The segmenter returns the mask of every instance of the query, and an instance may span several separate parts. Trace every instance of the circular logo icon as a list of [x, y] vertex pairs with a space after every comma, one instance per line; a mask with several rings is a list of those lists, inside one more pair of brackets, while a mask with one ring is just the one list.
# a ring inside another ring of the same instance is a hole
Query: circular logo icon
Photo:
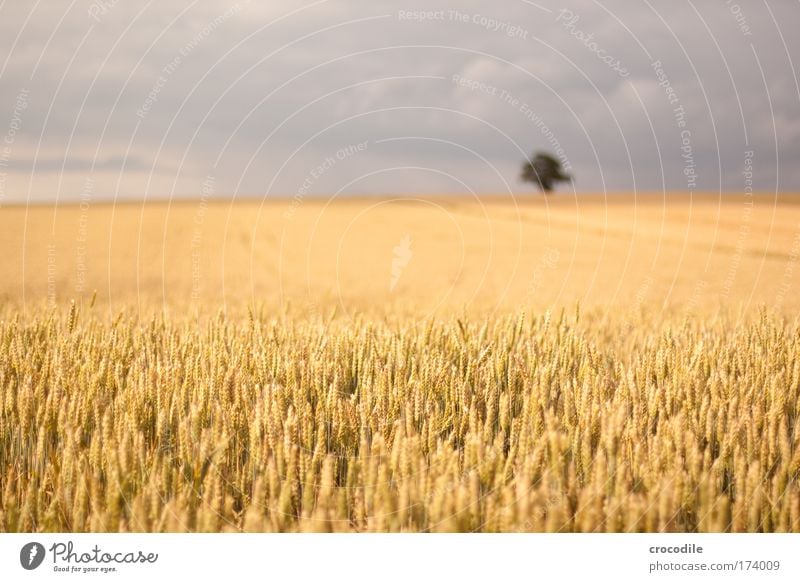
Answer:
[[43, 545], [37, 542], [30, 542], [23, 546], [20, 552], [20, 562], [23, 568], [27, 570], [33, 570], [40, 566], [45, 557], [45, 549]]

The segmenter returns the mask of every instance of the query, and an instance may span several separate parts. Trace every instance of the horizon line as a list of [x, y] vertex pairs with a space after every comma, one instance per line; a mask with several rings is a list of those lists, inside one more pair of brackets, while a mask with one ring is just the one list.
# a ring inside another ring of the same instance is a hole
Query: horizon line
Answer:
[[62, 205], [67, 206], [78, 206], [85, 203], [90, 205], [182, 203], [203, 202], [209, 204], [247, 202], [259, 201], [269, 203], [356, 201], [373, 199], [380, 200], [420, 200], [448, 198], [453, 199], [498, 199], [554, 201], [587, 197], [598, 198], [649, 197], [660, 196], [664, 198], [674, 197], [691, 198], [696, 197], [700, 198], [738, 196], [751, 197], [788, 197], [800, 196], [800, 191], [761, 191], [746, 192], [742, 190], [615, 190], [557, 191], [546, 194], [536, 190], [523, 192], [499, 192], [495, 191], [477, 192], [454, 192], [408, 193], [396, 194], [383, 192], [369, 193], [351, 193], [340, 195], [319, 193], [299, 195], [295, 194], [283, 194], [227, 193], [204, 196], [200, 194], [160, 194], [145, 196], [122, 195], [117, 197], [109, 196], [94, 196], [89, 200], [74, 196], [55, 198], [19, 200], [21, 199], [0, 200], [0, 209], [7, 207], [46, 206]]

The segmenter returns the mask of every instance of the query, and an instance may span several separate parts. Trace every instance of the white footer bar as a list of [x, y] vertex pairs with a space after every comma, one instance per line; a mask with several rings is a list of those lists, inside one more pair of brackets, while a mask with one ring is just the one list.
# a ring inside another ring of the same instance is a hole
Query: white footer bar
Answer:
[[602, 580], [629, 581], [709, 580], [800, 581], [800, 534], [370, 534], [0, 534], [0, 580], [141, 580], [226, 578], [230, 580], [258, 579], [262, 580], [365, 581], [481, 580]]

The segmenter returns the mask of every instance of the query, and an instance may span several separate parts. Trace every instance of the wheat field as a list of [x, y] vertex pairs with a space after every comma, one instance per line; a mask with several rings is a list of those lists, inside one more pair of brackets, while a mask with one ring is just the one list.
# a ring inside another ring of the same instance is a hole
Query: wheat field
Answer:
[[0, 531], [424, 531], [437, 532], [800, 531], [800, 432], [796, 431], [800, 402], [800, 322], [796, 319], [800, 204], [793, 196], [730, 199], [654, 195], [642, 197], [512, 200], [427, 199], [103, 205], [1, 208], [0, 367]]

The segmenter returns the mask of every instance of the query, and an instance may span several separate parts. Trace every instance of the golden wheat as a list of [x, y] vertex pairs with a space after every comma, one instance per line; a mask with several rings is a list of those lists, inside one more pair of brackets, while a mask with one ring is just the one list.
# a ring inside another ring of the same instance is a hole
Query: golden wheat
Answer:
[[796, 429], [800, 400], [800, 326], [776, 314], [744, 319], [721, 317], [705, 321], [668, 319], [648, 324], [606, 316], [549, 313], [471, 321], [464, 318], [391, 321], [266, 317], [253, 312], [244, 321], [228, 321], [222, 314], [204, 323], [178, 323], [161, 315], [145, 322], [123, 315], [111, 320], [73, 306], [67, 311], [40, 310], [28, 316], [8, 315], [0, 324], [0, 531], [800, 531], [800, 433]]

